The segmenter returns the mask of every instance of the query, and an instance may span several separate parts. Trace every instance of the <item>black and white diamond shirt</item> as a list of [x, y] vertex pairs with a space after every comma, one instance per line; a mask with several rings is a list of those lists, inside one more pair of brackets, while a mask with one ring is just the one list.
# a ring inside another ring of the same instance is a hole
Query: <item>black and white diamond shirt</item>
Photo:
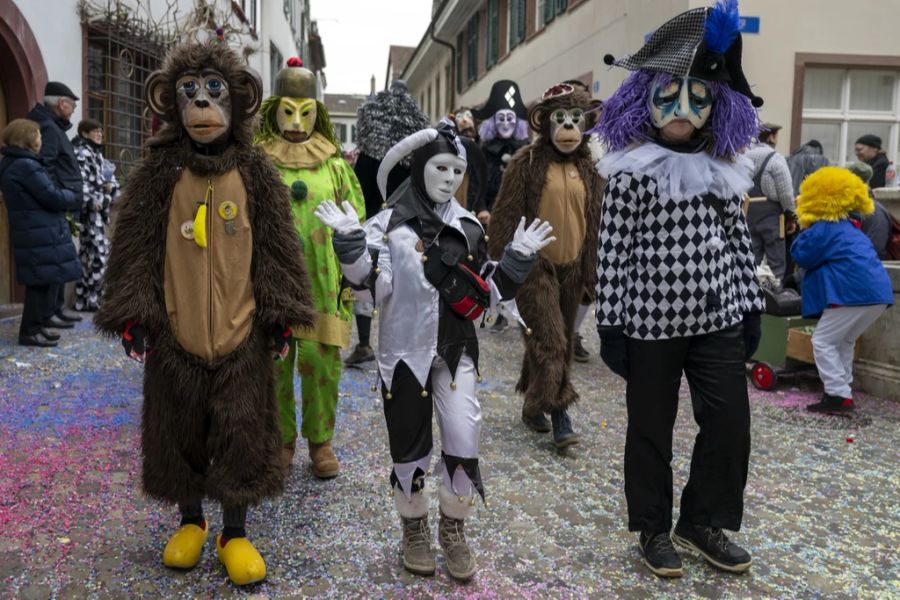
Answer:
[[740, 324], [746, 312], [761, 312], [765, 307], [759, 288], [748, 229], [742, 207], [742, 195], [752, 185], [749, 177], [750, 167], [744, 157], [731, 161], [714, 159], [704, 152], [684, 154], [650, 143], [605, 156], [597, 168], [608, 181], [602, 201], [602, 217], [598, 247], [597, 319], [600, 326], [623, 326], [626, 336], [647, 340], [702, 335]]

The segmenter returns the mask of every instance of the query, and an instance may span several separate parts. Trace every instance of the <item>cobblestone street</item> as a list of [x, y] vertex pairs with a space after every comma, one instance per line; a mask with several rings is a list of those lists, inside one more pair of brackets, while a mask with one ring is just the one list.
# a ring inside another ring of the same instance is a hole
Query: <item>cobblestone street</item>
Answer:
[[[517, 330], [482, 335], [483, 472], [488, 502], [466, 527], [480, 566], [476, 578], [465, 586], [451, 581], [440, 557], [436, 576], [422, 579], [405, 573], [398, 559], [399, 523], [388, 493], [389, 457], [380, 399], [371, 392], [375, 369], [344, 371], [335, 445], [344, 470], [336, 480], [321, 482], [310, 474], [305, 453], [299, 450], [283, 496], [251, 511], [248, 525], [251, 538], [268, 561], [268, 579], [244, 590], [233, 587], [217, 560], [211, 538], [197, 568], [183, 574], [162, 567], [160, 549], [178, 521], [175, 509], [147, 501], [139, 492], [139, 429], [142, 367], [126, 359], [119, 343], [100, 338], [85, 321], [63, 336], [59, 347], [48, 351], [15, 346], [18, 319], [0, 322], [0, 596], [23, 598], [315, 597], [616, 598], [799, 598], [900, 598], [900, 471], [896, 468], [900, 435], [900, 404], [859, 394], [854, 418], [811, 416], [802, 409], [822, 392], [816, 380], [785, 382], [775, 394], [751, 390], [753, 445], [743, 530], [733, 537], [754, 554], [754, 566], [741, 576], [719, 573], [694, 556], [685, 556], [685, 575], [681, 580], [660, 581], [640, 564], [635, 534], [627, 533], [622, 471], [625, 425], [624, 384], [601, 366], [590, 319], [583, 330], [592, 361], [574, 366], [574, 381], [582, 399], [571, 413], [583, 442], [563, 455], [554, 450], [548, 437], [529, 432], [519, 420], [520, 400], [513, 391], [522, 350]], [[675, 438], [675, 506], [688, 471], [695, 428], [685, 385]], [[222, 523], [218, 506], [208, 506], [212, 532]]]

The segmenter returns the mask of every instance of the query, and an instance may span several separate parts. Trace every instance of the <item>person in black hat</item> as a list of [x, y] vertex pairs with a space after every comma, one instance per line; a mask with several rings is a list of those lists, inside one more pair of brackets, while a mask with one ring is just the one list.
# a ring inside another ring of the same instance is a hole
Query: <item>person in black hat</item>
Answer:
[[[70, 120], [79, 99], [68, 86], [60, 82], [50, 81], [45, 86], [43, 101], [36, 104], [26, 117], [39, 124], [42, 138], [41, 157], [51, 177], [59, 186], [72, 191], [76, 195], [77, 206], [81, 206], [83, 198], [83, 183], [80, 168], [75, 155], [73, 147], [65, 132], [73, 126]], [[64, 311], [65, 297], [65, 282], [51, 287], [49, 301], [55, 308], [53, 315], [46, 324], [55, 328], [72, 328], [74, 322], [81, 321], [81, 316]]]
[[[601, 358], [613, 372], [625, 378], [628, 415], [624, 462], [624, 480], [629, 530], [639, 532], [639, 548], [647, 568], [662, 578], [682, 575], [682, 563], [672, 541], [703, 556], [710, 564], [730, 572], [744, 572], [753, 562], [749, 553], [729, 540], [723, 530], [740, 530], [750, 451], [750, 414], [745, 363], [759, 345], [762, 299], [747, 225], [742, 208], [744, 193], [751, 187], [751, 165], [742, 152], [758, 134], [758, 119], [754, 107], [763, 104], [751, 91], [741, 67], [740, 19], [736, 0], [720, 0], [713, 8], [695, 8], [673, 18], [654, 32], [640, 51], [615, 63], [634, 71], [605, 103], [595, 130], [610, 151], [598, 164], [599, 173], [608, 180], [603, 197], [598, 256], [597, 316]], [[686, 375], [699, 432], [694, 447], [689, 479], [682, 493], [679, 518], [672, 535], [672, 444], [682, 375]]]
[[476, 186], [470, 186], [468, 192], [469, 206], [475, 211], [478, 218], [485, 226], [489, 225], [491, 210], [500, 187], [503, 171], [512, 156], [518, 149], [527, 144], [528, 136], [527, 110], [517, 84], [510, 80], [501, 80], [494, 83], [488, 101], [480, 108], [471, 111], [472, 115], [481, 121], [479, 135], [488, 166], [486, 189], [483, 194], [483, 198], [479, 199]]
[[[474, 212], [481, 223], [488, 229], [494, 202], [500, 189], [504, 170], [515, 152], [528, 143], [527, 109], [516, 82], [509, 80], [500, 80], [493, 84], [489, 98], [483, 106], [471, 111], [473, 116], [481, 121], [479, 128], [479, 135], [487, 165], [487, 183], [471, 182], [467, 189], [467, 206]], [[506, 317], [500, 311], [490, 331], [497, 333], [502, 331], [509, 325]]]
[[857, 158], [872, 167], [873, 173], [868, 185], [873, 189], [886, 186], [886, 174], [887, 168], [890, 162], [882, 148], [882, 139], [874, 134], [866, 134], [857, 139], [855, 143], [854, 150]]

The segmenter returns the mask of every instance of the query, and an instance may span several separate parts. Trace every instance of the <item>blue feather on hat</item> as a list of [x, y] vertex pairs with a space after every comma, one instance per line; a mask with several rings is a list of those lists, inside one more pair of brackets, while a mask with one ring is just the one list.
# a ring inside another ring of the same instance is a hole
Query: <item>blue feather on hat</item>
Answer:
[[709, 50], [715, 53], [724, 54], [734, 41], [740, 30], [740, 17], [738, 7], [738, 0], [718, 0], [715, 6], [710, 9], [705, 24], [704, 40]]

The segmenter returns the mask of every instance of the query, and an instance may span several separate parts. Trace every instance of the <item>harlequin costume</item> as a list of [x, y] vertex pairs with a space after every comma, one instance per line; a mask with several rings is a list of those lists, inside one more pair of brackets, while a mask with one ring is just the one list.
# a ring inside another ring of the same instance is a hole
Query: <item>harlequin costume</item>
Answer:
[[533, 263], [535, 252], [551, 241], [548, 225], [533, 221], [526, 231], [523, 222], [498, 263], [488, 260], [484, 231], [478, 221], [452, 197], [463, 177], [472, 140], [459, 138], [451, 122], [442, 120], [437, 129], [421, 130], [397, 144], [384, 159], [377, 178], [384, 193], [390, 168], [409, 153], [411, 177], [390, 197], [387, 208], [360, 227], [352, 210], [344, 213], [331, 204], [323, 204], [317, 214], [335, 229], [334, 242], [345, 275], [350, 281], [367, 286], [379, 311], [378, 369], [393, 467], [389, 480], [403, 527], [402, 551], [404, 566], [413, 573], [430, 574], [436, 569], [428, 524], [429, 500], [424, 478], [431, 464], [432, 438], [432, 412], [436, 412], [441, 434], [440, 482], [438, 492], [441, 518], [438, 535], [451, 575], [463, 580], [473, 575], [476, 563], [464, 535], [463, 524], [473, 511], [476, 493], [484, 495], [479, 460], [481, 409], [475, 394], [479, 354], [474, 322], [485, 309], [503, 299], [512, 298]]
[[79, 257], [82, 267], [82, 276], [75, 288], [75, 309], [79, 311], [95, 311], [102, 296], [102, 281], [109, 255], [109, 240], [106, 231], [110, 218], [110, 206], [119, 188], [119, 184], [114, 175], [114, 165], [105, 159], [102, 154], [102, 146], [79, 134], [73, 142], [73, 149], [80, 168], [84, 187], [84, 200], [79, 217], [81, 228], [79, 239]]
[[331, 232], [313, 214], [321, 201], [334, 199], [352, 203], [362, 217], [365, 213], [362, 192], [352, 168], [343, 158], [325, 106], [317, 100], [317, 80], [298, 58], [293, 58], [277, 75], [274, 85], [274, 95], [264, 100], [260, 113], [260, 129], [255, 138], [256, 143], [272, 160], [290, 191], [293, 221], [309, 271], [317, 323], [312, 328], [294, 327], [287, 360], [276, 364], [276, 389], [280, 407], [284, 463], [291, 465], [297, 436], [296, 407], [294, 391], [294, 364], [301, 375], [302, 419], [301, 434], [307, 440], [313, 473], [320, 478], [335, 477], [339, 472], [339, 464], [331, 446], [335, 426], [339, 383], [342, 371], [340, 350], [349, 343], [353, 311], [351, 290], [342, 287], [340, 268], [331, 243]]
[[597, 318], [603, 361], [627, 381], [628, 428], [626, 435], [624, 468], [629, 530], [640, 532], [640, 548], [645, 564], [659, 576], [681, 576], [682, 565], [669, 537], [672, 524], [672, 437], [682, 373], [687, 377], [699, 432], [694, 447], [690, 477], [682, 493], [680, 516], [672, 538], [681, 546], [699, 552], [710, 564], [735, 573], [751, 567], [751, 555], [728, 539], [722, 529], [740, 529], [750, 450], [750, 419], [745, 362], [758, 346], [762, 300], [741, 200], [751, 185], [749, 160], [740, 154], [759, 130], [755, 108], [763, 101], [753, 95], [741, 68], [740, 18], [735, 0], [684, 12], [658, 28], [639, 52], [618, 61], [608, 55], [605, 61], [634, 71], [605, 103], [596, 131], [610, 151], [598, 164], [599, 173], [609, 180], [604, 194], [599, 243]]
[[[218, 501], [223, 509], [223, 531], [215, 540], [218, 555], [234, 584], [248, 584], [266, 577], [266, 564], [246, 536], [247, 508], [282, 492], [285, 471], [278, 459], [281, 445], [272, 369], [272, 349], [285, 349], [285, 324], [312, 325], [312, 305], [296, 235], [291, 227], [287, 191], [267, 158], [252, 146], [250, 124], [261, 100], [261, 83], [236, 52], [219, 43], [177, 45], [169, 53], [162, 69], [151, 74], [146, 85], [146, 102], [165, 124], [149, 142], [145, 157], [131, 170], [121, 198], [104, 285], [104, 297], [94, 320], [99, 330], [121, 337], [128, 355], [145, 363], [141, 433], [143, 491], [152, 498], [178, 505], [182, 523], [163, 549], [163, 564], [177, 568], [192, 568], [199, 561], [209, 529], [201, 503], [206, 498]], [[217, 115], [228, 122], [216, 125], [212, 141], [182, 125], [181, 113], [195, 109], [205, 115], [211, 105], [228, 107]]]
[[[539, 137], [515, 155], [506, 168], [491, 219], [489, 253], [500, 253], [511, 240], [520, 217], [546, 219], [553, 227], [556, 241], [541, 250], [534, 269], [516, 295], [516, 307], [530, 330], [524, 337], [525, 353], [516, 390], [524, 394], [522, 419], [533, 430], [545, 433], [552, 430], [555, 444], [559, 449], [579, 442], [566, 409], [578, 399], [569, 375], [574, 345], [576, 315], [586, 289], [592, 293], [596, 282], [596, 244], [604, 182], [596, 172], [584, 134], [600, 103], [592, 103], [589, 93], [561, 83], [549, 89], [529, 113], [528, 122]], [[544, 412], [551, 414], [551, 423], [547, 422]]]

